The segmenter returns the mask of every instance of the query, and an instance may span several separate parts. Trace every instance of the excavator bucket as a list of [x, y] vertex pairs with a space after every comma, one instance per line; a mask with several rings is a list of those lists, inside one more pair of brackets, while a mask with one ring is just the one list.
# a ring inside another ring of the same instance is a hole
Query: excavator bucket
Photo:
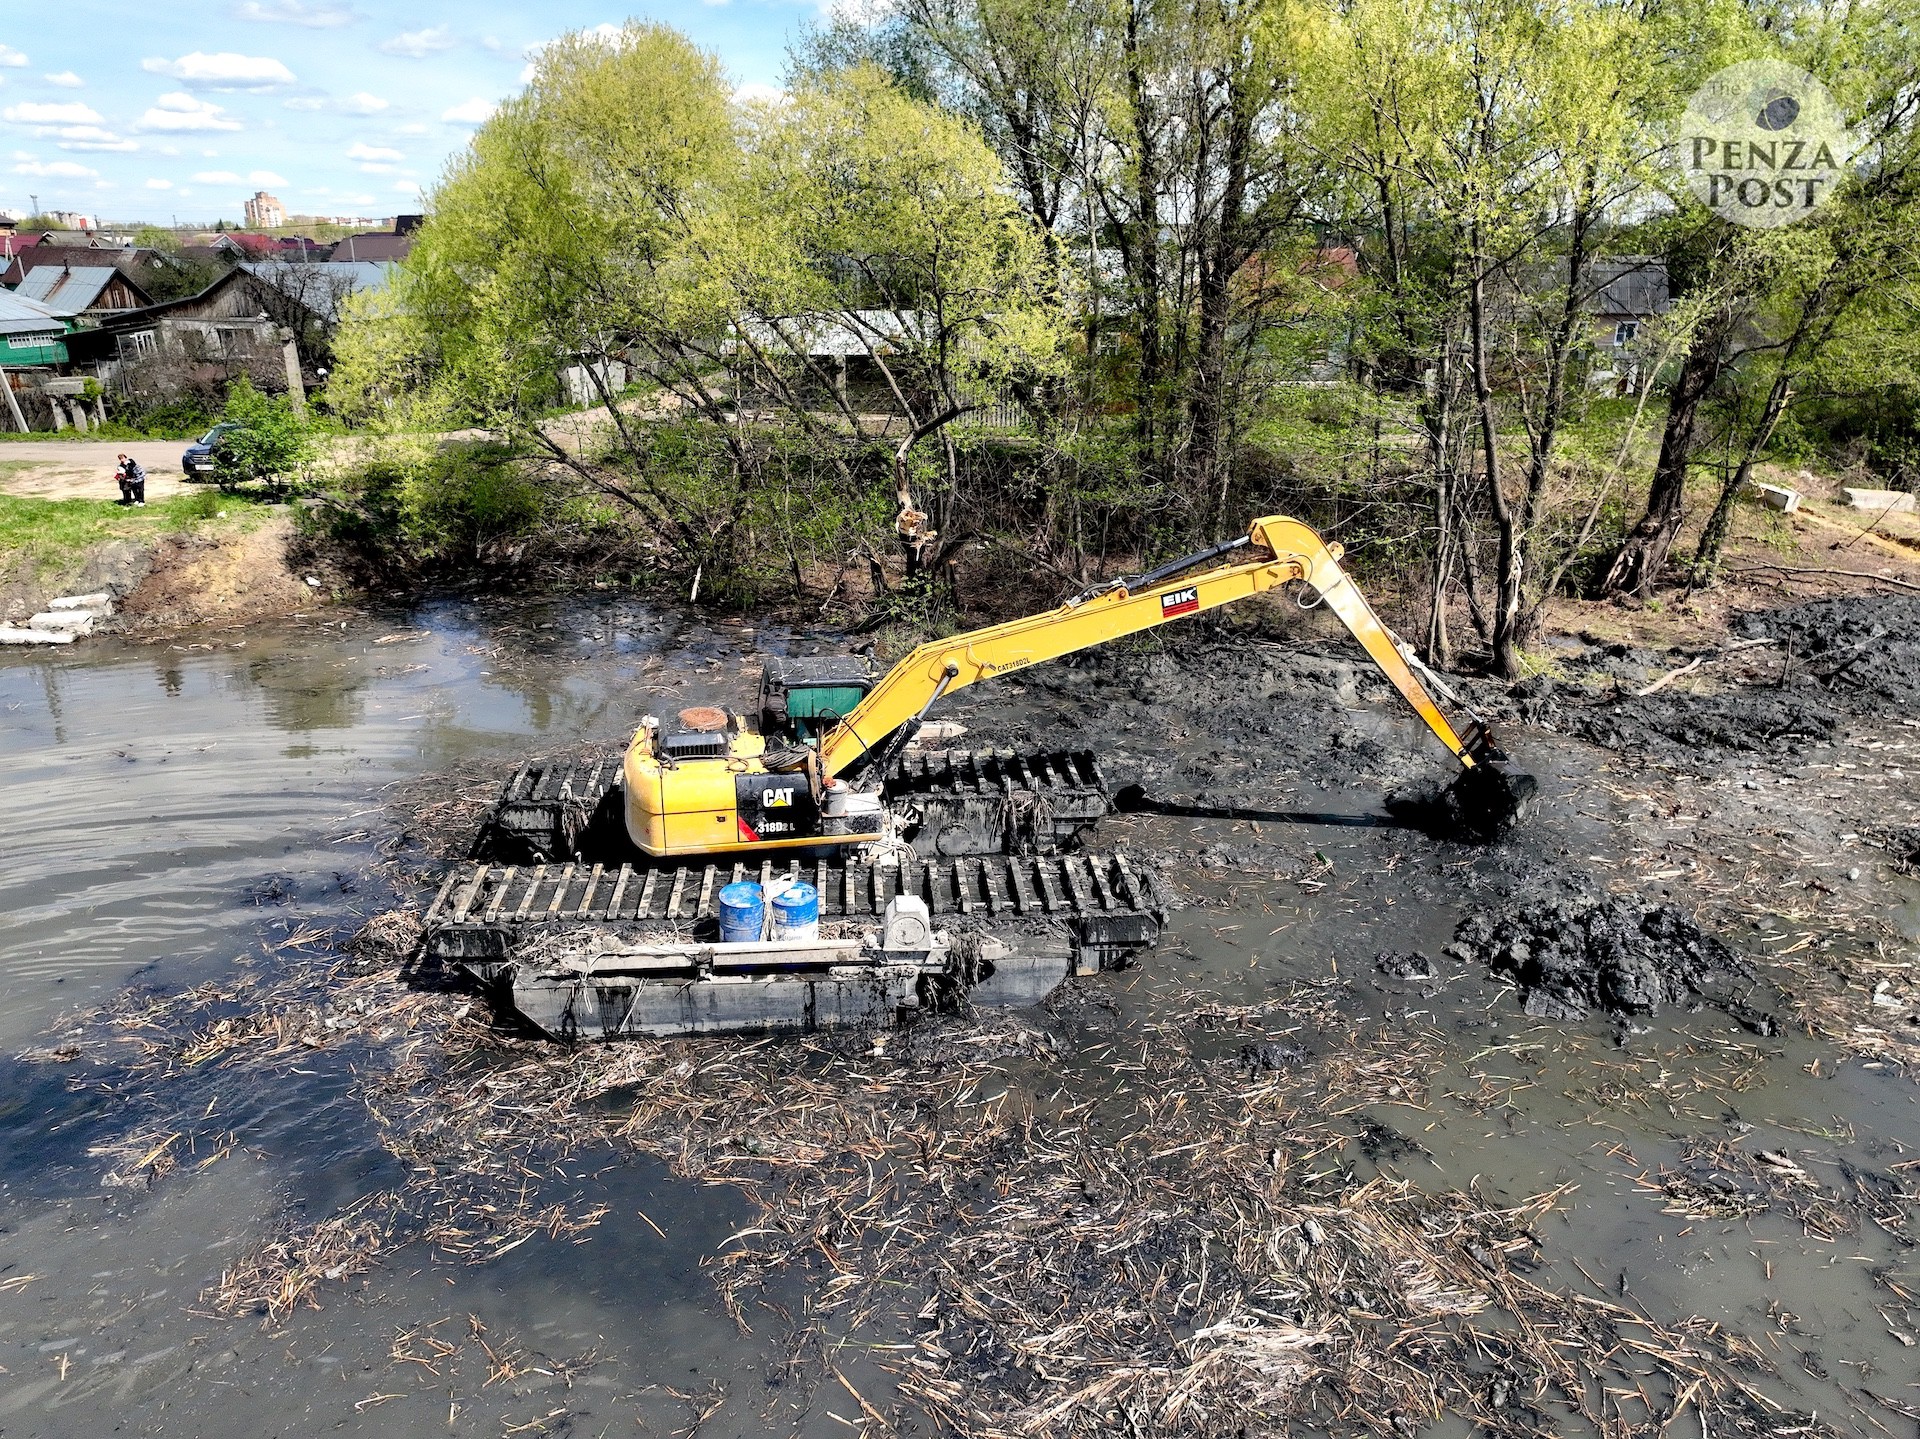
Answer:
[[1424, 789], [1390, 797], [1386, 806], [1391, 814], [1440, 838], [1485, 842], [1498, 840], [1526, 818], [1538, 789], [1537, 779], [1506, 760], [1483, 754], [1448, 787]]
[[1447, 791], [1451, 816], [1460, 832], [1472, 838], [1496, 839], [1526, 818], [1539, 785], [1535, 777], [1504, 760], [1486, 759], [1464, 772]]

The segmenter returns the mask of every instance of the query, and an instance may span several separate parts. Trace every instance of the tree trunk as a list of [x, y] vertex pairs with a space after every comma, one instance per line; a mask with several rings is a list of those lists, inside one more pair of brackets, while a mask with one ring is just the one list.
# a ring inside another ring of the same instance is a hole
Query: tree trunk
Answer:
[[1521, 672], [1517, 648], [1517, 633], [1521, 604], [1521, 561], [1515, 517], [1502, 489], [1497, 441], [1497, 427], [1489, 369], [1486, 303], [1486, 269], [1477, 232], [1474, 237], [1473, 273], [1467, 290], [1473, 387], [1484, 455], [1486, 487], [1497, 540], [1494, 581], [1494, 610], [1490, 640], [1495, 672], [1505, 678], [1518, 678]]
[[1135, 430], [1143, 466], [1157, 476], [1161, 470], [1158, 451], [1162, 348], [1160, 320], [1161, 292], [1158, 205], [1159, 188], [1149, 86], [1141, 47], [1139, 3], [1129, 6], [1125, 34], [1126, 80], [1134, 145], [1134, 193], [1131, 199], [1133, 239], [1125, 256], [1133, 273], [1140, 353], [1138, 362]]
[[1226, 176], [1212, 233], [1199, 258], [1198, 329], [1194, 378], [1190, 402], [1191, 435], [1189, 461], [1196, 485], [1196, 500], [1204, 500], [1210, 530], [1217, 532], [1226, 520], [1228, 465], [1221, 449], [1227, 401], [1228, 330], [1232, 309], [1231, 281], [1244, 258], [1241, 217], [1247, 200], [1248, 152], [1251, 141], [1250, 120], [1243, 112], [1239, 95], [1233, 97], [1224, 167]]
[[1595, 599], [1625, 594], [1648, 595], [1661, 571], [1684, 519], [1685, 484], [1698, 429], [1699, 407], [1727, 367], [1726, 341], [1732, 318], [1730, 307], [1724, 307], [1696, 328], [1671, 389], [1659, 456], [1650, 485], [1645, 512], [1629, 532], [1596, 589]]

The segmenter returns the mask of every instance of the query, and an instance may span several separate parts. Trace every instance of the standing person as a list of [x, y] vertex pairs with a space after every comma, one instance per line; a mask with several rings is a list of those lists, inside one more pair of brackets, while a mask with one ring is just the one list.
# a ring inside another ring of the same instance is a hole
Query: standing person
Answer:
[[146, 473], [137, 460], [126, 456], [124, 470], [132, 505], [145, 508], [145, 495]]
[[127, 505], [131, 503], [130, 483], [128, 478], [127, 467], [130, 462], [128, 456], [123, 453], [118, 456], [114, 474], [120, 488], [120, 504]]

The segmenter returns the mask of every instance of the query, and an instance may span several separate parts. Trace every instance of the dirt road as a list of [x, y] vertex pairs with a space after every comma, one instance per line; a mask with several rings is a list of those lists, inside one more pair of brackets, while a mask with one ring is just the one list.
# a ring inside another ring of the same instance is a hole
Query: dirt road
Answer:
[[45, 499], [118, 498], [113, 473], [119, 454], [132, 455], [148, 472], [148, 499], [166, 498], [186, 491], [179, 463], [186, 441], [47, 440], [0, 444], [0, 494]]

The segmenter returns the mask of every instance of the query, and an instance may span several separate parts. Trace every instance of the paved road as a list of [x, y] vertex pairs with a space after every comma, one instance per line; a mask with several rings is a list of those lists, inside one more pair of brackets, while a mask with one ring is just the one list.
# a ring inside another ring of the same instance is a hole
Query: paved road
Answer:
[[185, 492], [190, 488], [182, 483], [180, 460], [185, 441], [25, 441], [0, 443], [0, 493], [16, 497], [117, 499], [119, 491], [113, 477], [119, 454], [126, 453], [137, 459], [148, 473], [148, 499], [158, 499]]

